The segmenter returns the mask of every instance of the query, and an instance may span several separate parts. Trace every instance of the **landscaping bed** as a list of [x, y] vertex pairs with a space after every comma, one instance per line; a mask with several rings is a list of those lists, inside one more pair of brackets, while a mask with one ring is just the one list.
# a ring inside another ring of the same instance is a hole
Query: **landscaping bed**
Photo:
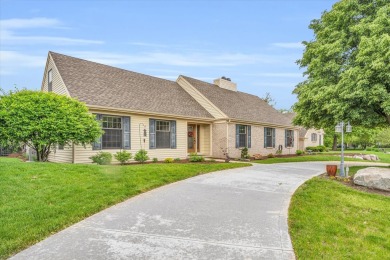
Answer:
[[91, 215], [131, 197], [154, 188], [201, 174], [227, 169], [249, 166], [252, 164], [238, 163], [174, 163], [120, 166], [106, 165], [108, 166], [51, 163], [28, 163], [12, 158], [0, 158], [0, 259], [5, 258]]
[[350, 166], [349, 176], [348, 178], [344, 178], [336, 177], [336, 178], [328, 176], [329, 175], [325, 173], [319, 176], [322, 178], [337, 181], [342, 184], [351, 188], [364, 192], [382, 195], [385, 196], [390, 197], [390, 192], [371, 188], [365, 187], [366, 186], [356, 185], [353, 181], [353, 177], [359, 169], [367, 168], [367, 166], [352, 166], [351, 168]]

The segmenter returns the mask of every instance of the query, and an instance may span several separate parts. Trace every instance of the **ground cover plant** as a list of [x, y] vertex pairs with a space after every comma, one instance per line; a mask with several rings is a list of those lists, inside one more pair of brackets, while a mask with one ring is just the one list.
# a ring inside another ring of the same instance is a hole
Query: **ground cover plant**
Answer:
[[289, 229], [294, 249], [297, 259], [387, 259], [390, 251], [390, 197], [359, 191], [346, 186], [339, 182], [319, 177], [315, 177], [302, 185], [295, 193], [291, 201], [289, 212]]
[[222, 163], [208, 164], [189, 163], [185, 164], [142, 164], [125, 166], [113, 165], [83, 165], [52, 163], [27, 163], [12, 158], [0, 158], [0, 260], [27, 247], [64, 228], [108, 207], [135, 195], [169, 183], [177, 181], [204, 173], [226, 169], [248, 166], [251, 164]]

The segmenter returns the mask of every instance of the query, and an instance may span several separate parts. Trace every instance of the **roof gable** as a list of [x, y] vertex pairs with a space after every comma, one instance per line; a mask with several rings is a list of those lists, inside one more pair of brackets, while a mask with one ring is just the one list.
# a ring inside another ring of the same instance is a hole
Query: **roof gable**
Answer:
[[238, 120], [255, 122], [271, 124], [275, 125], [292, 126], [291, 121], [281, 113], [268, 104], [257, 96], [238, 91], [233, 91], [221, 88], [216, 85], [188, 77], [183, 76], [186, 80], [188, 82], [208, 99], [230, 118]]

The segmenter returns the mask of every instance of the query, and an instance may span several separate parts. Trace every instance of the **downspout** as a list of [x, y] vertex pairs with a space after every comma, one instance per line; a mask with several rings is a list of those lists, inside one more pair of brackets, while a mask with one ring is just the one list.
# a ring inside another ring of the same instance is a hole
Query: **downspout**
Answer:
[[74, 165], [75, 161], [75, 146], [73, 142], [72, 144], [72, 162]]
[[227, 120], [227, 127], [226, 129], [227, 133], [226, 131], [227, 135], [226, 144], [226, 150], [228, 154], [229, 152], [229, 126], [230, 120], [231, 119]]

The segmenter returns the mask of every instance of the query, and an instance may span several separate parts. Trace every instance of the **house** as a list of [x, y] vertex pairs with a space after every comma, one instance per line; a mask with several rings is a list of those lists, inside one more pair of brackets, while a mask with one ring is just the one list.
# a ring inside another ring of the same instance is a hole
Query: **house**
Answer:
[[[299, 134], [298, 149], [301, 150], [305, 150], [307, 146], [308, 147], [312, 147], [315, 146], [324, 145], [324, 137], [325, 133], [323, 129], [315, 129], [313, 128], [307, 129], [303, 127], [299, 126]], [[293, 118], [295, 117], [295, 113], [284, 113], [285, 116], [292, 122]]]
[[56, 148], [49, 156], [49, 160], [54, 162], [91, 163], [89, 157], [102, 150], [113, 153], [125, 148], [134, 154], [140, 149], [146, 149], [150, 158], [162, 160], [166, 158], [187, 158], [189, 153], [196, 153], [206, 156], [224, 158], [227, 151], [230, 157], [239, 158], [243, 147], [248, 147], [250, 154], [274, 154], [279, 150], [284, 154], [294, 154], [298, 147], [299, 128], [292, 125], [291, 120], [286, 117], [257, 96], [238, 91], [235, 83], [224, 77], [216, 79], [213, 83], [209, 83], [181, 75], [174, 81], [167, 80], [68, 56], [49, 51], [42, 83], [41, 90], [69, 96], [85, 103], [89, 109], [102, 122], [103, 136], [98, 140], [89, 146], [74, 145]]

